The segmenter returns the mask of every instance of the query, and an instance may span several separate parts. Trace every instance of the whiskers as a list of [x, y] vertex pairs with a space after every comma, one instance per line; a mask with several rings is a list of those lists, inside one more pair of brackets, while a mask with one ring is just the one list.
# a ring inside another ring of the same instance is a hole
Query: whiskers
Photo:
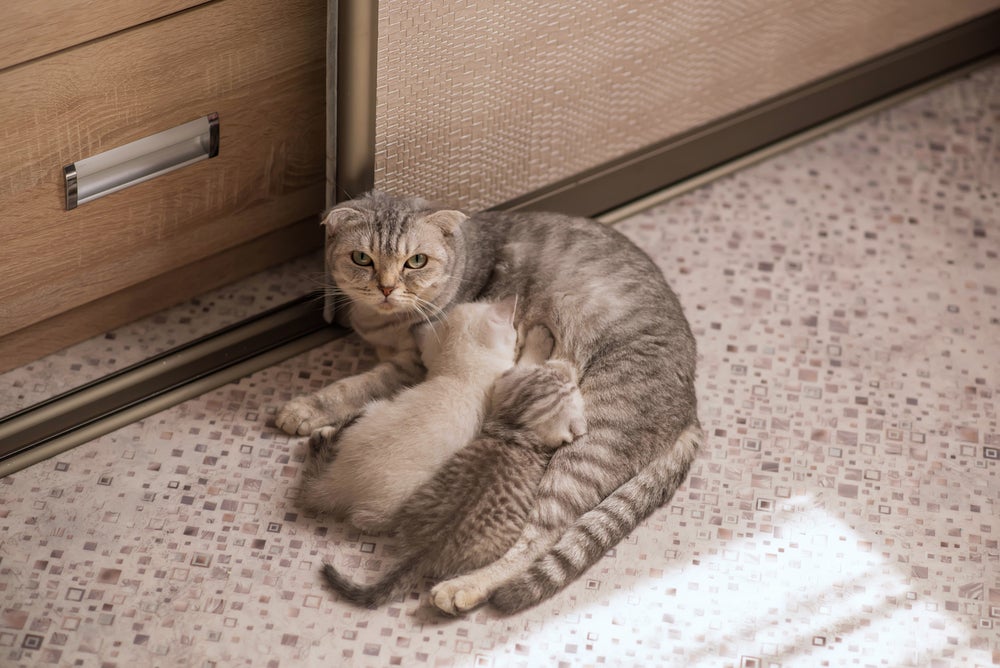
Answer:
[[[382, 294], [374, 289], [374, 285], [354, 286], [350, 293], [332, 282], [326, 273], [317, 273], [303, 277], [317, 288], [310, 297], [313, 302], [330, 300], [336, 310], [351, 304], [376, 309], [382, 304]], [[401, 286], [402, 289], [396, 291], [392, 299], [393, 309], [381, 311], [383, 317], [401, 324], [417, 321], [426, 323], [436, 338], [440, 340], [436, 328], [436, 323], [444, 314], [444, 310], [432, 301], [428, 300]]]
[[329, 278], [327, 272], [323, 271], [314, 271], [310, 272], [301, 272], [298, 277], [307, 281], [313, 285], [321, 289], [332, 286]]
[[413, 310], [420, 315], [423, 320], [427, 323], [432, 332], [440, 342], [434, 325], [437, 320], [444, 315], [444, 310], [432, 302], [422, 298], [415, 294], [411, 293], [409, 295]]
[[331, 282], [322, 274], [310, 275], [305, 278], [318, 289], [313, 292], [313, 296], [310, 301], [313, 302], [330, 300], [335, 309], [352, 302], [352, 298], [343, 290]]
[[348, 200], [353, 200], [357, 198], [357, 195], [353, 194], [351, 191], [346, 188], [338, 181], [337, 185], [339, 192], [345, 195]]
[[339, 309], [343, 306], [351, 304], [354, 301], [348, 296], [338, 292], [332, 292], [317, 291], [310, 300], [312, 302], [322, 302], [326, 303], [328, 299], [335, 311]]

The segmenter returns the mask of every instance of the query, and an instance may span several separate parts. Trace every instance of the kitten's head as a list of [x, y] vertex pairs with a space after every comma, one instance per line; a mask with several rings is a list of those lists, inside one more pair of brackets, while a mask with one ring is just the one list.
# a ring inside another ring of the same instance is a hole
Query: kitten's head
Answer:
[[586, 433], [587, 429], [582, 395], [577, 384], [577, 374], [574, 366], [568, 362], [560, 359], [552, 359], [539, 366], [516, 367], [503, 374], [495, 383], [491, 399], [490, 416], [511, 427], [533, 432], [544, 447], [556, 448]]
[[339, 291], [353, 302], [387, 315], [418, 314], [434, 315], [437, 311], [433, 304], [444, 304], [454, 294], [458, 279], [451, 276], [455, 257], [455, 238], [466, 215], [458, 211], [438, 209], [417, 198], [398, 198], [373, 191], [364, 197], [337, 205], [326, 213], [323, 222], [327, 232], [326, 257], [331, 276]]
[[517, 334], [513, 323], [515, 300], [511, 298], [498, 302], [474, 302], [460, 304], [454, 307], [440, 320], [435, 323], [420, 325], [413, 332], [424, 364], [431, 373], [439, 369], [444, 365], [483, 366], [506, 368], [514, 364]]

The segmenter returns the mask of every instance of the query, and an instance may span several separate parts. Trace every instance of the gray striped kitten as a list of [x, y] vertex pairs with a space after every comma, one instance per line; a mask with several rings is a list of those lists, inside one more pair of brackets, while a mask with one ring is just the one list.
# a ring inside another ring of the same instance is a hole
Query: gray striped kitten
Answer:
[[538, 483], [554, 450], [586, 432], [582, 398], [576, 383], [576, 371], [564, 360], [551, 360], [541, 365], [520, 365], [509, 370], [496, 381], [489, 408], [480, 433], [471, 444], [454, 454], [433, 476], [408, 498], [393, 522], [398, 528], [400, 559], [396, 565], [374, 584], [362, 585], [353, 582], [327, 563], [322, 569], [329, 586], [343, 598], [357, 604], [373, 608], [417, 584], [422, 576], [446, 578], [486, 565], [501, 557], [518, 539], [535, 498]]
[[702, 440], [694, 390], [696, 346], [679, 301], [651, 259], [617, 231], [592, 220], [545, 213], [485, 212], [470, 216], [413, 198], [399, 198], [375, 192], [332, 208], [325, 217], [327, 259], [335, 297], [343, 303], [337, 315], [375, 347], [381, 361], [374, 368], [288, 402], [276, 414], [275, 425], [289, 433], [306, 435], [324, 426], [339, 427], [354, 417], [371, 398], [388, 396], [420, 380], [422, 371], [409, 330], [412, 324], [461, 302], [518, 295], [523, 332], [542, 322], [550, 327], [557, 343], [553, 356], [570, 361], [580, 372], [579, 384], [587, 409], [588, 434], [555, 452], [542, 478], [526, 526], [514, 546], [492, 564], [436, 585], [432, 593], [434, 604], [449, 614], [467, 610], [488, 600], [501, 611], [515, 612], [552, 596], [587, 569], [672, 495], [684, 480]]

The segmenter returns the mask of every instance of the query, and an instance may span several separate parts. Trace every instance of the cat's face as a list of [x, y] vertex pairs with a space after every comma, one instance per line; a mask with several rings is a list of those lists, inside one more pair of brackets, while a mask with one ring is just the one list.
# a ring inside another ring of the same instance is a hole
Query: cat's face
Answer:
[[381, 206], [378, 198], [367, 198], [346, 203], [329, 211], [323, 222], [327, 230], [327, 263], [338, 290], [352, 302], [388, 315], [423, 313], [429, 316], [436, 315], [435, 300], [452, 283], [450, 273], [453, 262], [454, 237], [465, 215], [457, 211], [428, 209], [415, 205], [411, 208]]

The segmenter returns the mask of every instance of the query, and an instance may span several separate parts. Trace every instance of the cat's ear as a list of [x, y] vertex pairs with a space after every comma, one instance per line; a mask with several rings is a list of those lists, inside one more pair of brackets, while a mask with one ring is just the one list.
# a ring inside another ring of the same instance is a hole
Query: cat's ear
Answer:
[[575, 415], [570, 419], [569, 429], [572, 436], [571, 441], [578, 437], [585, 435], [588, 429], [586, 419], [584, 415], [580, 414], [579, 415]]
[[349, 220], [361, 215], [357, 209], [346, 206], [339, 206], [331, 209], [325, 214], [321, 223], [326, 229], [328, 236], [332, 236], [341, 225]]
[[456, 210], [440, 210], [426, 216], [423, 220], [437, 226], [447, 235], [453, 235], [464, 221], [469, 217], [465, 214]]
[[492, 306], [494, 318], [505, 323], [512, 323], [515, 315], [515, 309], [517, 301], [517, 296], [512, 296], [498, 302], [494, 302]]
[[578, 375], [576, 366], [565, 360], [561, 359], [550, 359], [545, 363], [565, 381], [570, 382], [574, 384], [578, 384]]

